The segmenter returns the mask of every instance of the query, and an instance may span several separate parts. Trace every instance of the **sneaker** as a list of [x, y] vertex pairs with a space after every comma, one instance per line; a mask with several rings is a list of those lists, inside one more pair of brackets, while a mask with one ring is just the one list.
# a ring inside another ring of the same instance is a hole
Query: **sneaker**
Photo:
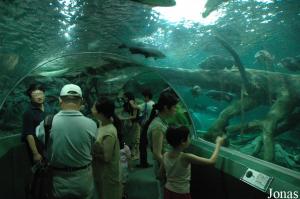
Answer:
[[145, 164], [137, 164], [136, 167], [139, 168], [148, 168], [154, 166], [152, 165], [147, 163]]

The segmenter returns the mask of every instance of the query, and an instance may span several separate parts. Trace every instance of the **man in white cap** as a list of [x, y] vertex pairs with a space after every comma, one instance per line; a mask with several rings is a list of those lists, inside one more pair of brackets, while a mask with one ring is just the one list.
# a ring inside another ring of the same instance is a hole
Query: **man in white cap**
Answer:
[[[92, 150], [92, 146], [95, 140], [97, 132], [97, 127], [94, 121], [86, 117], [79, 111], [82, 104], [82, 92], [79, 86], [72, 84], [67, 84], [61, 89], [59, 101], [60, 101], [61, 111], [54, 116], [50, 133], [50, 137], [48, 159], [53, 171], [53, 191], [52, 191], [54, 198], [76, 198], [85, 199], [92, 198], [93, 192], [93, 181], [91, 164], [92, 158], [91, 152]], [[44, 127], [43, 121], [38, 128], [37, 126], [37, 137], [42, 141], [44, 141]]]

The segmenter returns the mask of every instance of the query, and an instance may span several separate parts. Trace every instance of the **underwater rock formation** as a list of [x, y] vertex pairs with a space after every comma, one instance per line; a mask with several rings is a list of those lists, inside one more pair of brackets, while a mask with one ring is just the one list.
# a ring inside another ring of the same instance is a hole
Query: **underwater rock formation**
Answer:
[[[248, 92], [247, 95], [241, 94], [242, 88], [242, 80], [239, 71], [235, 70], [188, 70], [164, 69], [160, 68], [160, 73], [166, 77], [170, 76], [174, 79], [181, 80], [176, 83], [188, 86], [198, 85], [202, 87], [200, 88], [221, 90], [234, 93], [238, 96], [241, 95], [241, 98], [233, 101], [223, 110], [204, 136], [205, 139], [212, 141], [219, 135], [232, 132], [234, 128], [240, 131], [249, 133], [258, 129], [261, 133], [256, 144], [256, 145], [253, 155], [263, 152], [262, 159], [269, 161], [274, 161], [275, 145], [274, 139], [277, 135], [277, 131], [279, 124], [288, 122], [292, 119], [293, 120], [297, 119], [292, 113], [299, 107], [300, 91], [300, 75], [293, 75], [274, 72], [268, 72], [260, 70], [249, 69], [245, 72], [252, 92]], [[229, 121], [235, 116], [240, 115], [244, 110], [244, 114], [262, 105], [266, 105], [269, 101], [268, 96], [272, 96], [272, 103], [268, 112], [265, 117], [258, 121], [253, 121], [246, 124], [242, 124], [238, 127], [236, 126], [232, 127]], [[271, 79], [272, 84], [268, 85]]]

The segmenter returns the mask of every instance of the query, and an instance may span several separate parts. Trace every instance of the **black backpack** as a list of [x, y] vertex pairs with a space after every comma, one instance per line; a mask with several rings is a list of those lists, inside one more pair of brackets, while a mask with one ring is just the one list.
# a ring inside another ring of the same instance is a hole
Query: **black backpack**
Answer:
[[50, 199], [52, 195], [52, 173], [47, 157], [47, 150], [50, 136], [50, 132], [54, 115], [47, 115], [44, 120], [45, 138], [45, 142], [43, 152], [43, 157], [44, 157], [42, 161], [34, 165], [32, 169], [34, 174], [33, 175], [33, 179], [31, 185], [30, 193], [30, 197], [28, 198], [35, 199]]

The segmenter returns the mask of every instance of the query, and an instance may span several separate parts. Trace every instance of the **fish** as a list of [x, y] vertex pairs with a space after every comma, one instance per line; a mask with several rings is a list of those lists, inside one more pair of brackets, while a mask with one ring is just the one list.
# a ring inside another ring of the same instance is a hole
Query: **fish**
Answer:
[[203, 60], [199, 65], [199, 66], [201, 69], [210, 70], [222, 70], [226, 68], [229, 69], [231, 69], [234, 64], [234, 61], [231, 59], [223, 56], [217, 55], [213, 55]]
[[48, 77], [55, 77], [63, 75], [69, 71], [69, 68], [64, 68], [62, 69], [50, 71], [43, 71], [36, 74], [38, 75]]
[[259, 50], [254, 56], [255, 60], [254, 64], [258, 63], [259, 64], [263, 65], [264, 66], [266, 70], [273, 71], [274, 69], [274, 61], [275, 57], [269, 52], [265, 50]]
[[191, 90], [190, 90], [193, 97], [198, 97], [202, 92], [202, 88], [198, 85], [196, 85], [192, 87]]
[[281, 59], [278, 65], [281, 67], [293, 72], [300, 71], [300, 55], [298, 55], [294, 57], [287, 57], [283, 59]]
[[266, 50], [258, 50], [260, 51], [256, 52], [255, 56], [254, 56], [258, 63], [259, 62], [263, 62], [263, 63], [267, 61], [273, 61], [275, 57], [272, 55], [271, 54], [271, 53]]
[[124, 75], [120, 75], [116, 77], [110, 78], [104, 81], [104, 83], [106, 83], [118, 81], [126, 79], [128, 79], [128, 76], [123, 74]]
[[118, 48], [120, 49], [124, 48], [128, 48], [132, 55], [133, 54], [140, 54], [144, 56], [146, 58], [153, 57], [155, 59], [161, 59], [166, 57], [167, 56], [158, 50], [153, 48], [146, 47], [130, 46], [125, 44], [121, 44]]
[[209, 97], [215, 100], [219, 100], [220, 101], [222, 100], [227, 102], [231, 102], [235, 97], [236, 96], [232, 93], [227, 92], [223, 91], [211, 90], [207, 91], [204, 94]]
[[130, 1], [137, 2], [148, 5], [154, 7], [171, 7], [176, 5], [176, 1], [174, 0], [132, 0]]
[[203, 13], [202, 12], [202, 17], [205, 18], [212, 12], [217, 9], [218, 9], [218, 8], [222, 3], [230, 1], [228, 0], [207, 0], [207, 1], [204, 7], [205, 7], [205, 9]]

